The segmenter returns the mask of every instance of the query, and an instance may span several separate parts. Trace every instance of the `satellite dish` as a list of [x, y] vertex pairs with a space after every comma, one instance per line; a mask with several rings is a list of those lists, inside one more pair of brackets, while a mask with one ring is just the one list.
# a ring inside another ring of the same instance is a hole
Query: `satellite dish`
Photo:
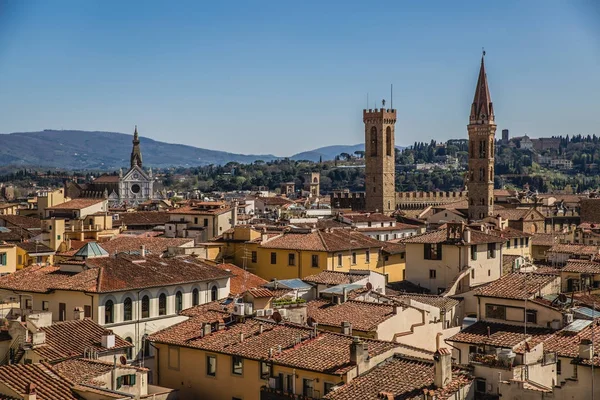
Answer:
[[127, 364], [127, 360], [125, 356], [122, 355], [120, 358], [120, 362], [122, 365], [126, 365]]
[[560, 293], [562, 294], [559, 294], [558, 298], [561, 303], [566, 303], [567, 301], [567, 297], [564, 293]]
[[309, 327], [314, 327], [316, 323], [316, 321], [313, 317], [309, 317], [307, 320], [307, 323]]
[[272, 317], [271, 317], [276, 323], [280, 323], [282, 321], [282, 317], [280, 313], [277, 311], [275, 311], [272, 315]]
[[372, 290], [373, 288], [373, 286], [371, 282], [367, 282], [366, 287], [367, 290]]

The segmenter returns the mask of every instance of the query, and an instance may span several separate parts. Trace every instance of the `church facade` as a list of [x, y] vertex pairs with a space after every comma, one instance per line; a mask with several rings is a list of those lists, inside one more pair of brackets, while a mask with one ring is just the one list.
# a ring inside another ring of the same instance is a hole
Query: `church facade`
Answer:
[[88, 184], [73, 182], [67, 182], [65, 185], [65, 195], [71, 198], [107, 198], [110, 207], [129, 206], [136, 206], [146, 201], [163, 197], [155, 192], [154, 180], [151, 169], [143, 170], [142, 156], [138, 132], [136, 127], [134, 133], [133, 146], [130, 158], [130, 167], [124, 174], [121, 168], [118, 175], [113, 175], [105, 174], [97, 178], [92, 182]]

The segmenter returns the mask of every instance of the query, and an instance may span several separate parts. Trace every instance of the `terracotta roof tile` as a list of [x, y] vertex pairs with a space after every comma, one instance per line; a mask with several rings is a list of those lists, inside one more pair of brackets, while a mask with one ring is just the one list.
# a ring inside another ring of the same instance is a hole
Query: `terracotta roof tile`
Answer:
[[479, 321], [447, 339], [447, 341], [473, 344], [494, 346], [495, 347], [509, 347], [514, 349], [518, 352], [522, 352], [525, 349], [518, 347], [527, 341], [531, 348], [551, 336], [553, 332], [550, 328], [546, 328], [528, 327], [526, 335], [523, 326], [495, 323], [491, 323], [484, 321]]
[[395, 218], [386, 215], [381, 213], [350, 213], [346, 214], [343, 214], [343, 217], [348, 219], [355, 223], [372, 222], [394, 222]]
[[19, 215], [0, 215], [0, 220], [4, 220], [8, 225], [8, 227], [14, 226], [18, 228], [27, 229], [37, 229], [37, 230], [41, 229], [41, 220], [36, 218], [23, 216]]
[[553, 274], [542, 274], [536, 273], [530, 274], [519, 272], [514, 272], [475, 290], [475, 295], [479, 296], [500, 298], [523, 299], [529, 299], [534, 298], [540, 289], [558, 280], [557, 276]]
[[315, 300], [307, 302], [307, 317], [311, 317], [315, 319], [319, 325], [340, 327], [342, 322], [347, 322], [351, 323], [353, 329], [367, 332], [376, 330], [379, 324], [394, 316], [394, 311], [395, 307], [393, 305], [350, 300], [340, 304], [334, 304], [329, 301], [323, 300]]
[[583, 273], [590, 274], [600, 274], [600, 262], [589, 261], [585, 260], [568, 260], [565, 266], [560, 270], [566, 272]]
[[170, 221], [170, 216], [168, 212], [152, 211], [140, 211], [136, 212], [126, 212], [118, 214], [118, 219], [113, 221], [113, 226], [117, 226], [124, 225], [131, 228], [135, 228], [135, 226], [162, 225]]
[[[208, 351], [241, 356], [245, 358], [260, 360], [269, 358], [270, 350], [275, 353], [271, 359], [275, 363], [291, 367], [334, 374], [343, 373], [354, 366], [350, 362], [350, 346], [353, 337], [326, 332], [319, 332], [316, 337], [312, 337], [313, 329], [289, 324], [279, 324], [253, 319], [248, 319], [244, 322], [231, 324], [225, 329], [216, 331], [204, 337], [199, 335], [200, 321], [193, 318], [150, 335], [150, 340], [156, 342], [200, 349]], [[364, 340], [368, 345], [369, 355], [375, 356], [402, 346], [398, 344], [375, 340]]]
[[260, 287], [268, 282], [266, 280], [239, 267], [232, 264], [217, 264], [216, 267], [232, 274], [230, 281], [230, 295], [237, 295], [241, 294], [250, 288]]
[[552, 246], [556, 243], [557, 239], [557, 236], [553, 234], [539, 233], [537, 233], [532, 236], [532, 245], [543, 246]]
[[274, 293], [270, 290], [266, 288], [254, 288], [256, 289], [251, 289], [247, 290], [248, 294], [255, 298], [270, 298], [275, 297]]
[[404, 243], [446, 243], [468, 245], [472, 244], [493, 243], [502, 243], [506, 241], [497, 236], [488, 234], [477, 230], [471, 230], [471, 240], [468, 244], [462, 240], [457, 241], [453, 240], [448, 240], [447, 235], [447, 229], [439, 229], [410, 237], [401, 241]]
[[59, 210], [64, 209], [68, 210], [75, 209], [81, 209], [89, 207], [106, 201], [105, 199], [89, 198], [77, 198], [57, 205], [52, 207], [48, 207], [47, 210]]
[[54, 253], [54, 250], [45, 245], [41, 243], [31, 242], [22, 242], [17, 244], [17, 246], [25, 251], [30, 254], [49, 253]]
[[48, 365], [39, 363], [37, 364], [17, 364], [0, 366], [0, 382], [5, 385], [10, 389], [22, 396], [26, 394], [28, 386], [33, 382], [36, 386], [37, 399], [42, 400], [67, 399], [79, 399], [71, 390], [74, 384], [53, 371]]
[[277, 235], [261, 244], [261, 247], [267, 248], [333, 252], [346, 251], [354, 249], [379, 248], [383, 246], [381, 242], [363, 235], [359, 232], [347, 230], [334, 229], [330, 231], [323, 231], [317, 230], [304, 233], [286, 232], [281, 235]]
[[120, 179], [121, 178], [117, 175], [112, 175], [104, 174], [94, 179], [93, 183], [118, 183]]
[[100, 353], [121, 349], [124, 354], [126, 348], [133, 346], [117, 335], [115, 335], [115, 347], [112, 349], [103, 348], [101, 344], [101, 339], [105, 329], [90, 319], [86, 319], [80, 320], [73, 320], [54, 323], [48, 327], [40, 328], [46, 335], [46, 339], [45, 344], [35, 348], [34, 350], [44, 361], [53, 362], [67, 358], [83, 356], [86, 349], [92, 349]]
[[168, 247], [189, 247], [185, 245], [194, 244], [194, 239], [186, 238], [145, 237], [144, 235], [120, 235], [110, 240], [102, 243], [101, 246], [110, 254], [135, 251], [135, 252], [139, 252], [142, 245], [145, 246], [145, 249], [152, 254], [159, 255], [167, 251]]
[[[105, 383], [98, 379], [100, 377], [112, 371], [114, 367], [112, 362], [107, 362], [98, 360], [78, 358], [79, 359], [69, 359], [52, 365], [52, 369], [57, 372], [62, 376], [70, 380], [75, 383], [83, 384], [87, 384], [100, 387], [105, 386]], [[133, 372], [138, 371], [148, 371], [145, 369], [127, 365], [118, 364], [117, 369], [129, 369]], [[107, 389], [111, 389], [109, 386]]]
[[[582, 340], [590, 340], [594, 339], [593, 344], [596, 349], [600, 344], [600, 326], [592, 323], [578, 332], [566, 331], [564, 329], [555, 333], [544, 341], [544, 351], [551, 352], [556, 352], [558, 355], [563, 357], [578, 358], [579, 354], [579, 345]], [[600, 359], [597, 355], [594, 359], [594, 366], [600, 366]], [[591, 365], [591, 360], [582, 359], [583, 364]]]
[[219, 279], [230, 277], [229, 273], [192, 257], [175, 257], [163, 258], [150, 255], [143, 259], [127, 256], [96, 258], [86, 260], [86, 265], [90, 268], [78, 273], [66, 272], [61, 272], [59, 267], [51, 266], [33, 266], [0, 278], [0, 288], [44, 293], [56, 289], [95, 292], [108, 292], [156, 287]]
[[317, 274], [311, 275], [306, 277], [301, 280], [311, 283], [328, 285], [335, 286], [335, 285], [353, 283], [366, 277], [365, 272], [357, 273], [325, 270]]
[[600, 248], [599, 246], [579, 244], [555, 244], [547, 251], [554, 253], [564, 253], [576, 255], [596, 255], [600, 253]]
[[452, 366], [452, 380], [443, 388], [437, 388], [434, 384], [435, 369], [433, 361], [404, 356], [398, 354], [391, 357], [357, 378], [326, 395], [323, 399], [336, 400], [365, 400], [400, 399], [404, 400], [413, 399], [422, 399], [425, 391], [435, 399], [445, 399], [454, 398], [454, 394], [463, 387], [470, 384], [474, 379], [470, 369], [457, 366]]
[[401, 301], [412, 300], [429, 305], [439, 308], [439, 309], [448, 311], [455, 307], [460, 303], [458, 300], [448, 297], [441, 296], [437, 295], [419, 294], [400, 294], [396, 295], [388, 295], [388, 297]]

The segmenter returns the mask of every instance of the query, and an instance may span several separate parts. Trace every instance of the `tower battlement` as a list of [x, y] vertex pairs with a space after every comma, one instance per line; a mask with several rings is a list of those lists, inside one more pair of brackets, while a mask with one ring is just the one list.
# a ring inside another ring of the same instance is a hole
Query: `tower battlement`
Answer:
[[363, 109], [363, 123], [373, 122], [375, 120], [379, 121], [383, 120], [387, 121], [383, 123], [386, 123], [392, 124], [396, 122], [396, 109], [386, 109], [383, 108], [379, 109]]

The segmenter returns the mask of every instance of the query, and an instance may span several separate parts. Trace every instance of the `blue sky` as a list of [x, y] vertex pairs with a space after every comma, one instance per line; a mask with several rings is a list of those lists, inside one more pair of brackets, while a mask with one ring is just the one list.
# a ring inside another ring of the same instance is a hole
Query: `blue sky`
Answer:
[[469, 109], [476, 83], [482, 46], [487, 50], [486, 65], [499, 130], [508, 127], [513, 135], [547, 136], [562, 134], [599, 134], [600, 110], [600, 3], [592, 0], [455, 1], [256, 1], [252, 2], [63, 0], [0, 0], [0, 133], [49, 129], [103, 130], [130, 133], [136, 123], [142, 136], [164, 141], [235, 152], [286, 155], [326, 145], [359, 143], [363, 140], [362, 113], [369, 92], [370, 107], [383, 98], [389, 99], [389, 85], [394, 83], [394, 107], [398, 109], [396, 144], [407, 145], [415, 141], [466, 137]]

